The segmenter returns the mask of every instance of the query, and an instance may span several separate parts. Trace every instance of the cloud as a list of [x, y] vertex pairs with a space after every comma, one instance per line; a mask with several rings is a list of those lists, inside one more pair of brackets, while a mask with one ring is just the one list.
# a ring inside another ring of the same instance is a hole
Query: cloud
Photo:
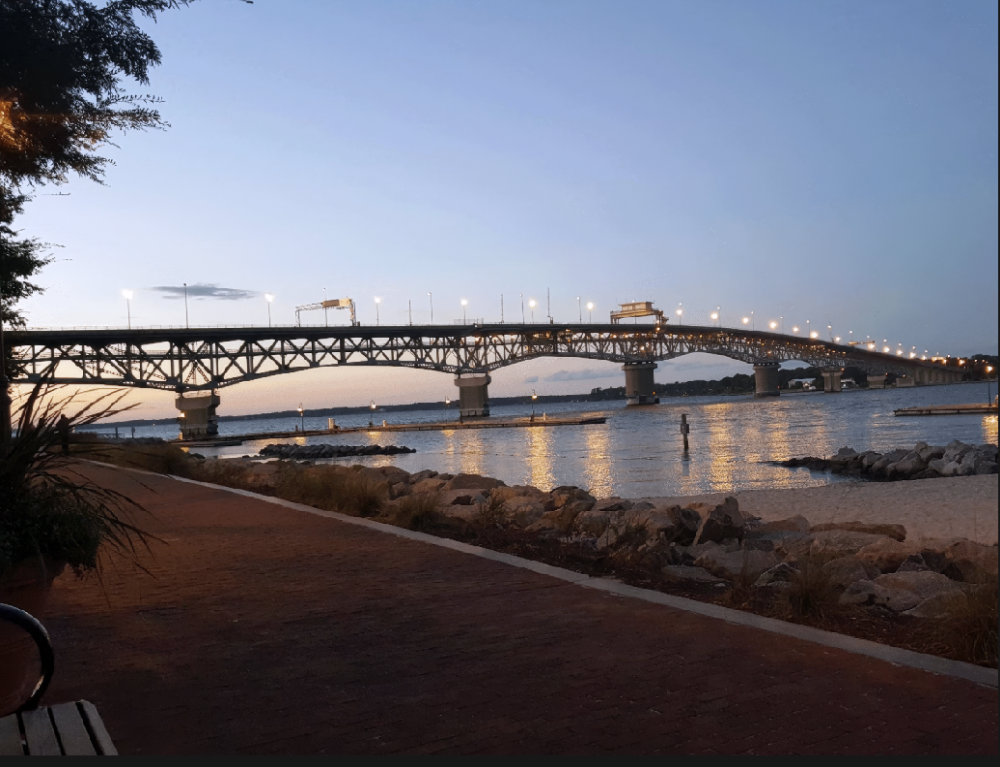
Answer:
[[591, 369], [586, 369], [574, 371], [561, 370], [545, 377], [543, 381], [550, 382], [562, 382], [613, 378], [620, 375], [619, 371], [615, 370], [609, 370]]
[[185, 291], [188, 298], [197, 299], [242, 300], [256, 297], [260, 295], [259, 291], [254, 291], [232, 288], [221, 287], [213, 284], [194, 284], [185, 286], [159, 286], [150, 288], [151, 291], [162, 293], [164, 298], [171, 299], [179, 299], [185, 297]]
[[535, 376], [531, 376], [524, 378], [523, 383], [534, 383], [538, 382], [539, 378], [536, 374]]

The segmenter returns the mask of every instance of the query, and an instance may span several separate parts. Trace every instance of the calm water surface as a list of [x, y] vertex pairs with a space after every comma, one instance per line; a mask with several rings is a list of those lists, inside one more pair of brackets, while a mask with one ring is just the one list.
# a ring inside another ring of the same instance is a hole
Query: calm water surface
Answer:
[[[837, 395], [810, 393], [763, 400], [746, 397], [698, 397], [670, 399], [657, 406], [625, 409], [623, 400], [595, 408], [595, 403], [565, 403], [544, 407], [547, 414], [594, 413], [608, 417], [604, 425], [389, 433], [368, 432], [247, 442], [241, 447], [196, 449], [205, 456], [231, 457], [254, 454], [267, 443], [400, 444], [417, 449], [415, 454], [338, 459], [347, 464], [395, 465], [412, 472], [427, 468], [450, 473], [469, 472], [500, 478], [508, 484], [530, 484], [545, 489], [560, 485], [583, 486], [599, 497], [614, 495], [629, 497], [694, 494], [764, 488], [814, 486], [849, 480], [827, 474], [770, 466], [764, 462], [806, 455], [828, 456], [843, 446], [880, 450], [911, 446], [919, 440], [942, 445], [955, 438], [969, 443], [997, 442], [997, 417], [973, 416], [895, 417], [892, 410], [903, 407], [988, 401], [986, 383], [899, 389], [850, 391]], [[221, 422], [220, 435], [292, 430], [300, 423], [298, 418]], [[400, 411], [376, 414], [377, 422], [408, 423], [444, 420], [443, 411]], [[176, 427], [137, 427], [136, 436], [176, 437]], [[492, 409], [497, 418], [529, 415], [531, 406], [505, 406]], [[679, 428], [681, 414], [687, 414], [691, 430], [689, 455], [685, 458]], [[339, 427], [367, 426], [368, 414], [337, 417]], [[326, 428], [326, 418], [306, 419], [306, 429]]]

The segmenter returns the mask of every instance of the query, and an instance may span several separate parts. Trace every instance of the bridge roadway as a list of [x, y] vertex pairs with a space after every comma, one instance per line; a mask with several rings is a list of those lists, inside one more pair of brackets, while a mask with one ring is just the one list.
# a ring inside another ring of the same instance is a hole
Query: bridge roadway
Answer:
[[[219, 403], [217, 390], [237, 383], [319, 367], [353, 365], [410, 367], [452, 373], [460, 392], [459, 411], [465, 418], [489, 415], [488, 387], [491, 371], [538, 357], [573, 357], [622, 363], [629, 404], [650, 404], [656, 401], [653, 379], [656, 362], [698, 352], [721, 355], [753, 365], [757, 397], [778, 395], [777, 370], [781, 362], [798, 360], [823, 370], [826, 392], [840, 392], [840, 375], [846, 366], [858, 367], [874, 377], [892, 373], [915, 385], [960, 381], [961, 371], [941, 364], [822, 340], [745, 329], [661, 324], [589, 324], [498, 323], [457, 325], [253, 327], [17, 330], [6, 334], [21, 366], [12, 383], [31, 384], [45, 379], [54, 383], [158, 388], [179, 392], [177, 403], [185, 436], [205, 436], [215, 432], [215, 409]], [[206, 392], [203, 396], [183, 396], [185, 392]]]

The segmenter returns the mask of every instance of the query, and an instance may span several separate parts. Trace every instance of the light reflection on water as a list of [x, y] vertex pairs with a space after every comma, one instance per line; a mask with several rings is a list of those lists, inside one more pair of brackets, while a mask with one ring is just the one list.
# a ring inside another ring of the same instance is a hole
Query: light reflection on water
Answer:
[[[417, 449], [416, 454], [348, 458], [339, 462], [397, 466], [412, 472], [427, 468], [449, 473], [468, 472], [496, 477], [510, 484], [530, 484], [547, 489], [559, 485], [578, 485], [601, 497], [616, 495], [627, 497], [694, 494], [774, 487], [806, 487], [850, 480], [762, 463], [802, 455], [830, 455], [842, 446], [881, 450], [911, 446], [919, 440], [942, 445], [954, 439], [975, 443], [997, 441], [997, 417], [968, 416], [894, 417], [893, 410], [901, 407], [986, 401], [985, 383], [894, 390], [845, 392], [839, 395], [805, 394], [758, 400], [748, 397], [696, 397], [668, 399], [661, 405], [625, 410], [623, 402], [611, 402], [598, 410], [593, 403], [546, 404], [547, 413], [598, 412], [609, 419], [604, 425], [455, 430], [390, 433], [368, 432], [247, 442], [241, 447], [196, 449], [203, 454], [225, 456], [253, 455], [269, 441], [344, 444], [400, 444]], [[300, 422], [297, 418], [221, 423], [221, 433], [291, 429]], [[442, 414], [431, 411], [381, 413], [391, 424], [438, 420]], [[685, 459], [679, 426], [681, 414], [687, 414], [691, 427], [689, 456]], [[525, 416], [530, 409], [506, 406], [493, 408], [495, 417]], [[167, 426], [137, 429], [137, 436], [175, 436]], [[336, 419], [341, 427], [367, 426], [367, 414]], [[307, 428], [325, 427], [325, 419], [306, 419]]]

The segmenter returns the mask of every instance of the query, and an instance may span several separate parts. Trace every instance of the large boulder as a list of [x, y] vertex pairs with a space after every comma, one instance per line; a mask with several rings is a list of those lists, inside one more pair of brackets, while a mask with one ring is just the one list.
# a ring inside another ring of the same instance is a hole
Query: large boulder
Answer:
[[946, 462], [961, 462], [962, 458], [970, 451], [974, 450], [974, 447], [957, 440], [955, 440], [947, 444], [943, 457]]
[[432, 478], [438, 476], [438, 471], [427, 469], [411, 474], [408, 481], [412, 484], [415, 485], [426, 479]]
[[596, 538], [602, 535], [607, 529], [609, 525], [612, 512], [605, 511], [595, 508], [589, 510], [583, 511], [576, 516], [573, 527], [574, 532], [582, 536]]
[[933, 460], [943, 458], [946, 448], [942, 446], [931, 446], [924, 443], [918, 443], [918, 446], [923, 445], [919, 448], [915, 446], [914, 450], [922, 460], [928, 463]]
[[902, 459], [890, 465], [887, 469], [887, 476], [891, 478], [908, 478], [918, 473], [923, 471], [927, 468], [927, 464], [920, 456], [917, 452], [910, 452]]
[[859, 581], [872, 580], [880, 575], [879, 570], [867, 563], [852, 556], [845, 556], [830, 561], [823, 565], [823, 571], [831, 585], [840, 588], [846, 588], [851, 584]]
[[579, 510], [587, 510], [596, 506], [596, 499], [589, 493], [575, 486], [561, 486], [555, 488], [548, 493], [553, 502], [556, 509], [559, 509], [571, 504], [578, 504]]
[[872, 580], [865, 579], [849, 584], [839, 598], [840, 604], [866, 606], [884, 605], [889, 601], [890, 592]]
[[944, 552], [946, 558], [950, 566], [944, 571], [950, 576], [959, 576], [962, 581], [973, 583], [988, 579], [996, 579], [998, 575], [998, 550], [996, 546], [989, 546], [964, 539], [953, 542]]
[[907, 456], [910, 451], [903, 449], [897, 449], [883, 455], [870, 466], [869, 473], [880, 475], [886, 475], [889, 466], [901, 460]]
[[862, 456], [861, 462], [863, 471], [867, 472], [871, 472], [872, 468], [883, 456], [882, 454], [874, 451], [866, 451]]
[[932, 597], [952, 597], [964, 593], [959, 585], [945, 576], [932, 571], [900, 572], [881, 575], [873, 581], [876, 586], [886, 591], [888, 596], [884, 603], [887, 608], [895, 612], [903, 612], [911, 610]]
[[810, 553], [816, 556], [832, 558], [856, 554], [864, 547], [885, 539], [885, 536], [876, 535], [865, 533], [841, 530], [828, 530], [814, 533], [810, 548]]
[[713, 541], [719, 542], [729, 538], [735, 538], [741, 541], [744, 536], [748, 517], [739, 510], [737, 499], [729, 495], [721, 504], [701, 503], [688, 504], [687, 508], [698, 512], [702, 518], [701, 525], [694, 542]]
[[703, 553], [694, 562], [694, 566], [703, 568], [718, 577], [730, 580], [745, 572], [748, 576], [756, 579], [760, 574], [772, 568], [779, 563], [778, 557], [772, 552], [766, 552], [746, 549], [728, 552], [723, 549], [717, 549]]
[[919, 555], [922, 549], [921, 545], [914, 543], [903, 542], [886, 537], [861, 548], [856, 555], [857, 559], [874, 567], [883, 573], [896, 571], [908, 558]]
[[475, 474], [460, 473], [448, 481], [444, 487], [445, 490], [469, 490], [473, 489], [482, 490], [489, 490], [506, 484], [501, 481], [496, 479]]
[[419, 481], [411, 485], [414, 493], [435, 493], [440, 491], [444, 488], [446, 481], [439, 478], [439, 476], [434, 476]]
[[901, 542], [906, 539], [906, 530], [904, 526], [897, 524], [871, 524], [854, 520], [845, 522], [833, 523], [823, 523], [815, 525], [812, 529], [813, 533], [832, 530], [841, 530], [889, 537]]
[[810, 532], [810, 524], [806, 518], [800, 515], [797, 515], [792, 517], [759, 524], [753, 528], [753, 534], [762, 534], [778, 532], [789, 532], [802, 533], [806, 534]]
[[905, 615], [921, 618], [930, 618], [937, 619], [946, 618], [955, 608], [963, 606], [969, 600], [964, 592], [949, 591], [934, 595], [922, 600], [919, 604], [903, 613]]
[[794, 564], [786, 562], [781, 562], [762, 573], [756, 580], [754, 585], [758, 587], [770, 586], [774, 584], [785, 584], [789, 583], [799, 570]]
[[650, 543], [654, 545], [658, 543], [675, 544], [682, 546], [689, 546], [693, 544], [702, 523], [701, 516], [694, 509], [682, 508], [676, 505], [665, 508], [659, 508], [632, 510], [637, 522], [645, 525]]

